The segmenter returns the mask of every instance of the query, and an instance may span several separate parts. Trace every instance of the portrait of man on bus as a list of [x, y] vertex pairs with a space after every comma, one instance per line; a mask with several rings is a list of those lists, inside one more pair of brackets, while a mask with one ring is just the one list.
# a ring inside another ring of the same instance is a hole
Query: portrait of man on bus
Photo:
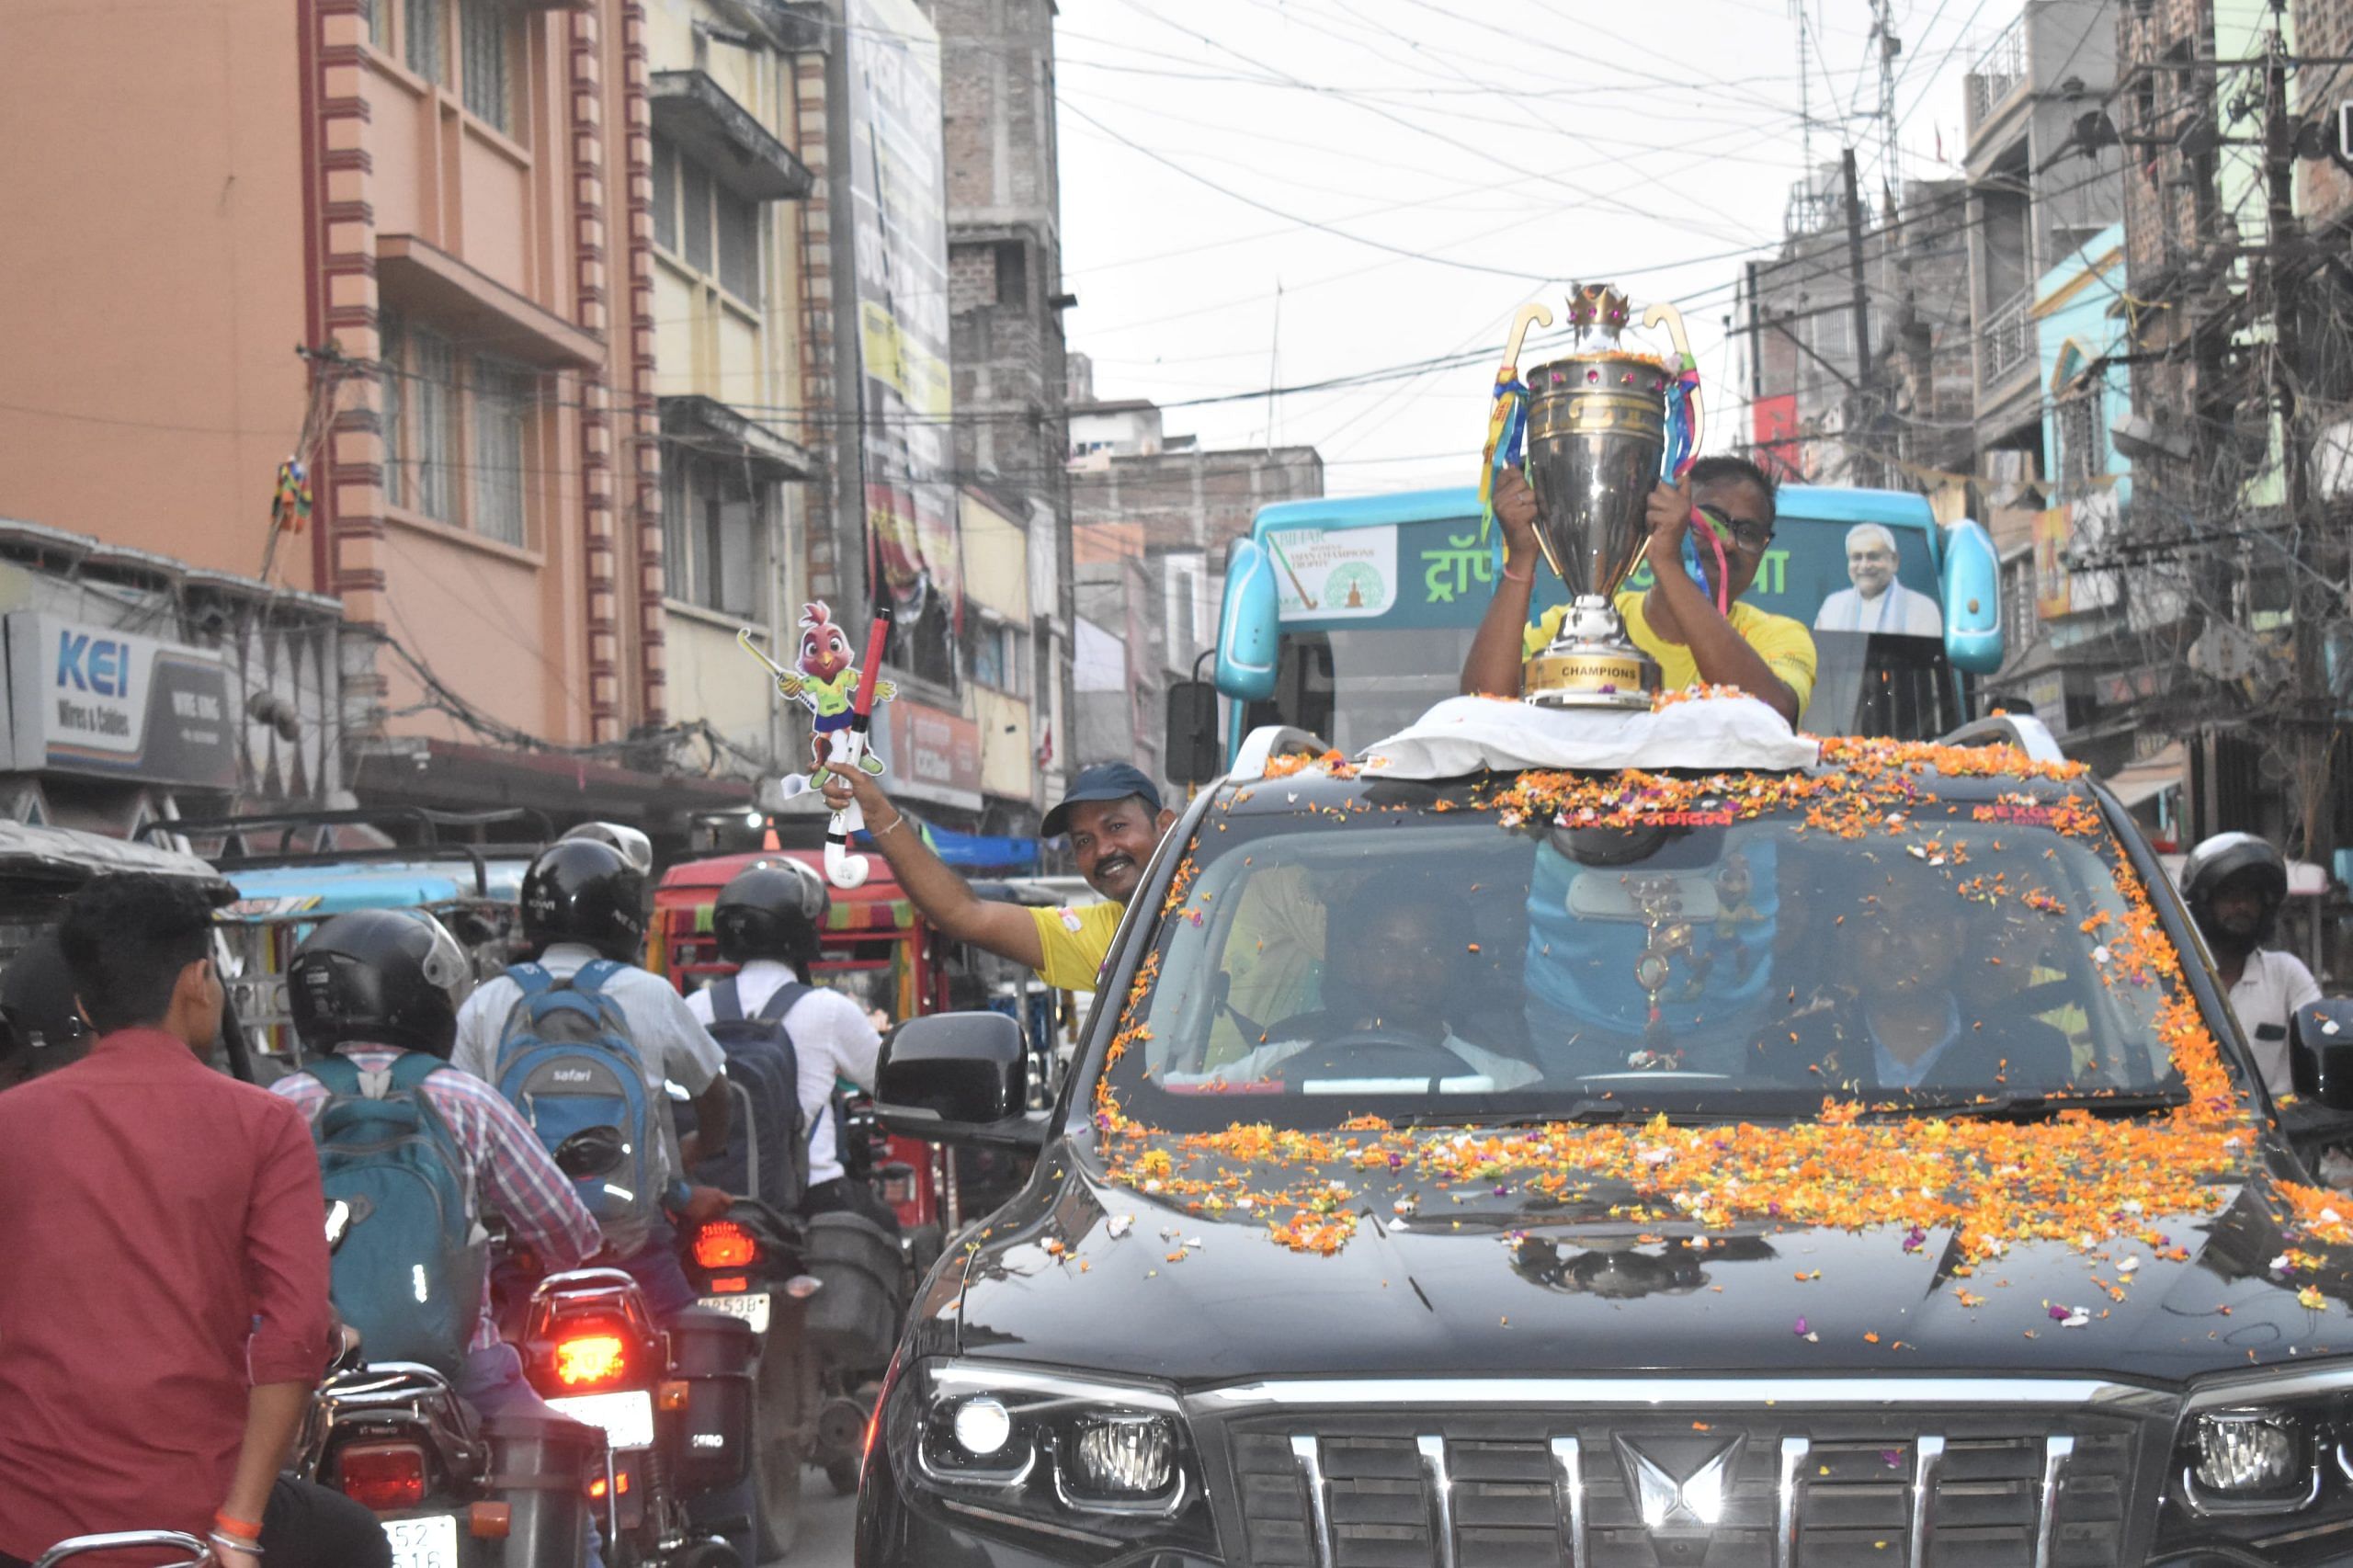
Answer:
[[1894, 531], [1881, 524], [1865, 522], [1851, 528], [1846, 538], [1846, 558], [1850, 587], [1827, 596], [1813, 623], [1816, 631], [1940, 637], [1943, 630], [1940, 609], [1934, 598], [1904, 586], [1897, 579], [1900, 560]]

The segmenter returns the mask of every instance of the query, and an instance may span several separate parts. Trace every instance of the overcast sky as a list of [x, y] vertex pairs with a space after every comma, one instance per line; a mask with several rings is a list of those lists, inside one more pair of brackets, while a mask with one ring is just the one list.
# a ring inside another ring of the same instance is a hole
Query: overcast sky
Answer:
[[[1058, 34], [1063, 233], [1070, 347], [1093, 358], [1098, 398], [1149, 397], [1164, 404], [1365, 374], [1499, 345], [1512, 312], [1532, 298], [1559, 310], [1570, 280], [1616, 280], [1640, 306], [1665, 297], [1684, 306], [1711, 392], [1743, 373], [1724, 337], [1742, 256], [1778, 244], [1789, 191], [1804, 166], [1797, 15], [1788, 0], [1653, 0], [1649, 6], [1552, 0], [1063, 0]], [[1472, 363], [1279, 399], [1273, 438], [1320, 448], [1333, 494], [1474, 482], [1495, 356]], [[1915, 180], [1959, 173], [1964, 73], [2018, 10], [2018, 0], [1894, 0], [1902, 174]], [[1879, 82], [1868, 0], [1812, 0], [1807, 82], [1817, 164], [1854, 138], [1872, 205], [1880, 186]], [[1264, 397], [1167, 410], [1166, 429], [1220, 447], [1266, 443], [1270, 412]], [[1727, 415], [1707, 444], [1728, 445], [1740, 395], [1729, 383], [1709, 401]]]

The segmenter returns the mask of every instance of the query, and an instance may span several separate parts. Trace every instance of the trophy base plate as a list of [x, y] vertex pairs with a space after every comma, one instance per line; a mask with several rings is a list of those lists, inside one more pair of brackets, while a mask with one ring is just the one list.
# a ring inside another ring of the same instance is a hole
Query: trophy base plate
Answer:
[[1556, 643], [1523, 665], [1523, 700], [1537, 706], [1631, 709], [1648, 710], [1661, 677], [1657, 663], [1633, 645], [1615, 647]]

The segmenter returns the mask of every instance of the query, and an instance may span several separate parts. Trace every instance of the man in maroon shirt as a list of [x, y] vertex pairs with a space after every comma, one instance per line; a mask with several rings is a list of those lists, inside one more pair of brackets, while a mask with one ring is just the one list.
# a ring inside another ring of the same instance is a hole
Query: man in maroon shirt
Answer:
[[217, 1045], [224, 994], [209, 956], [212, 899], [200, 885], [125, 874], [97, 879], [74, 895], [59, 936], [80, 1006], [100, 1036], [86, 1058], [0, 1096], [0, 1567], [38, 1557], [62, 1538], [102, 1531], [165, 1528], [209, 1538], [223, 1568], [388, 1568], [389, 1544], [370, 1513], [335, 1492], [279, 1479], [311, 1393], [328, 1359], [332, 1325], [319, 1169], [307, 1126], [293, 1106], [212, 1070], [202, 1058]]

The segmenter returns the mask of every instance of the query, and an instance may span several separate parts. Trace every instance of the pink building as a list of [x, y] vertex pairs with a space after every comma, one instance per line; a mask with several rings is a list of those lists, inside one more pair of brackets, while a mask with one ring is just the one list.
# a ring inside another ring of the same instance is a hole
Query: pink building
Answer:
[[[665, 686], [662, 486], [655, 396], [651, 149], [645, 0], [213, 0], [199, 6], [0, 7], [0, 514], [340, 598], [348, 622], [383, 634], [371, 664], [346, 655], [345, 710], [363, 797], [563, 802], [596, 812], [680, 802], [641, 771], [664, 766], [655, 753], [548, 764], [495, 749], [526, 735], [562, 748], [616, 743], [674, 716]], [[311, 457], [316, 509], [306, 532], [271, 535], [277, 467], [298, 451]]]

